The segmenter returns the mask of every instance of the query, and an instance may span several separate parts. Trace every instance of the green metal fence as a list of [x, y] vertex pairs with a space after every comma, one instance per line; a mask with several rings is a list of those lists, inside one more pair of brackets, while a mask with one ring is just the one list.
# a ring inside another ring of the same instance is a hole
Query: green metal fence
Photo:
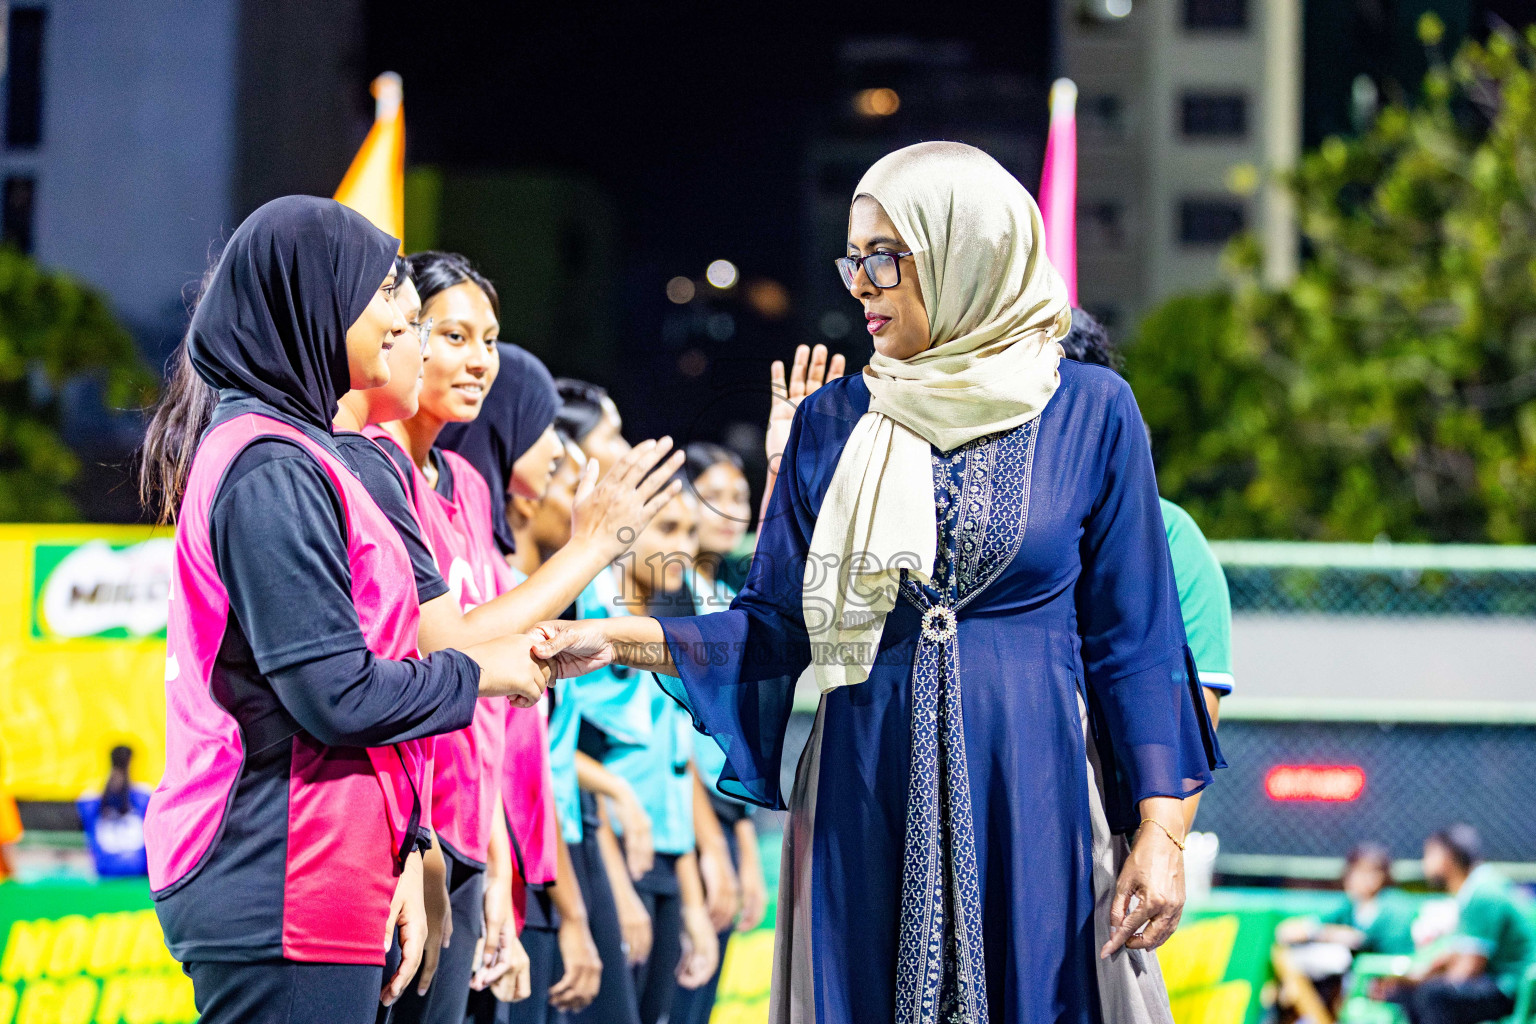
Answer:
[[1536, 547], [1448, 545], [1336, 544], [1230, 541], [1212, 543], [1225, 570], [1235, 612], [1349, 615], [1379, 615], [1500, 616], [1536, 618]]

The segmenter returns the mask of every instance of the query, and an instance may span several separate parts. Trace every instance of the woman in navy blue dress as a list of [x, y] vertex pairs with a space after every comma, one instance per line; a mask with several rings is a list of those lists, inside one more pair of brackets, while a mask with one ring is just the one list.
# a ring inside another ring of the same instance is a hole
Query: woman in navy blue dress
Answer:
[[721, 788], [770, 807], [786, 806], [776, 780], [796, 680], [823, 692], [811, 737], [799, 764], [782, 862], [773, 1021], [1091, 1024], [1169, 1020], [1153, 949], [1174, 930], [1183, 904], [1181, 800], [1207, 785], [1220, 760], [1183, 635], [1146, 435], [1129, 389], [1114, 372], [1059, 360], [1069, 316], [1064, 287], [1044, 256], [1039, 212], [1025, 190], [985, 153], [955, 143], [926, 143], [888, 155], [864, 176], [852, 205], [844, 281], [863, 305], [876, 350], [865, 372], [828, 383], [800, 405], [747, 584], [729, 611], [689, 618], [542, 624], [549, 641], [535, 649], [566, 675], [612, 660], [651, 669], [728, 753]]

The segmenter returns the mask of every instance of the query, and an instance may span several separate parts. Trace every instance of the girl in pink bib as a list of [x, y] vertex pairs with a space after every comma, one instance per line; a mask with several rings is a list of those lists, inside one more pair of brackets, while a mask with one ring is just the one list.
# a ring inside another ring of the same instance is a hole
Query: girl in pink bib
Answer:
[[[485, 630], [516, 630], [568, 605], [604, 566], [628, 547], [617, 538], [633, 536], [654, 514], [676, 456], [658, 468], [671, 442], [643, 444], [625, 466], [626, 475], [595, 494], [588, 486], [579, 531], [557, 565], [517, 591], [493, 530], [506, 501], [504, 477], [491, 484], [459, 456], [434, 446], [446, 426], [473, 420], [496, 378], [500, 362], [495, 291], [462, 257], [427, 252], [410, 258], [411, 273], [432, 324], [418, 414], [375, 433], [384, 445], [395, 443], [402, 466], [410, 469], [416, 517], [463, 614], [423, 616], [419, 634], [424, 650], [455, 636], [478, 636]], [[550, 815], [544, 721], [540, 714], [501, 707], [482, 707], [472, 727], [439, 739], [434, 758], [432, 821], [451, 863], [455, 935], [423, 1000], [408, 995], [396, 1012], [400, 1021], [461, 1021], [469, 989], [494, 986], [507, 999], [529, 992], [526, 960], [512, 963], [517, 923], [512, 907], [513, 880], [554, 880], [552, 830], [536, 826]], [[463, 962], [459, 935], [475, 937], [484, 946], [478, 964]], [[550, 431], [552, 446], [545, 460], [552, 466], [562, 451]]]
[[166, 772], [144, 821], [151, 885], [169, 947], [190, 973], [203, 1021], [372, 1020], [382, 993], [387, 950], [399, 927], [405, 963], [419, 957], [421, 910], [418, 830], [427, 778], [423, 741], [469, 722], [479, 693], [513, 693], [536, 702], [542, 678], [521, 639], [416, 657], [417, 602], [404, 545], [335, 448], [328, 428], [339, 392], [388, 380], [384, 354], [405, 327], [391, 301], [397, 241], [332, 201], [288, 196], [258, 209], [231, 237], [192, 321], [184, 357], [146, 441], [146, 482], [157, 483], [178, 523], [168, 636]]

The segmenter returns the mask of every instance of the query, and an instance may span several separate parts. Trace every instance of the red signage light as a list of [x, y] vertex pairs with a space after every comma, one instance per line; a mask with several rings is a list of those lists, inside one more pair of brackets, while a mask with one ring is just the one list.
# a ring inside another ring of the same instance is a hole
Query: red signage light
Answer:
[[1365, 787], [1366, 777], [1362, 768], [1354, 765], [1279, 765], [1270, 769], [1265, 778], [1265, 792], [1270, 799], [1283, 802], [1304, 801], [1335, 802], [1349, 802], [1357, 799]]

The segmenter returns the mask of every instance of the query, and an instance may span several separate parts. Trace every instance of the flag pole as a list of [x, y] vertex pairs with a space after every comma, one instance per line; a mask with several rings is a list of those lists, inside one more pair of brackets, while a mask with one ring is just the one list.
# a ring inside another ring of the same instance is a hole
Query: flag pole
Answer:
[[1047, 255], [1066, 285], [1070, 301], [1074, 307], [1078, 304], [1076, 227], [1077, 153], [1075, 111], [1078, 89], [1070, 79], [1060, 78], [1053, 83], [1049, 95], [1050, 121], [1039, 197], [1044, 224]]

